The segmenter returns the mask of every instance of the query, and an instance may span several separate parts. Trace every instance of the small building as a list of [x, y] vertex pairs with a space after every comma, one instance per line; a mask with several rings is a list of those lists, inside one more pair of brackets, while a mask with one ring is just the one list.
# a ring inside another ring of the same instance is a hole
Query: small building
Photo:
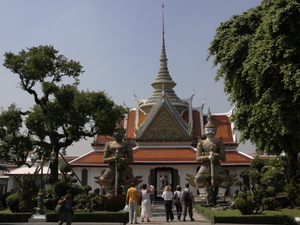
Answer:
[[[14, 165], [6, 165], [6, 168], [9, 168], [8, 171], [4, 172], [2, 177], [1, 175], [0, 180], [0, 190], [2, 194], [8, 191], [11, 191], [16, 189], [17, 187], [17, 183], [15, 177], [18, 176], [18, 177], [23, 176], [30, 174], [34, 174], [37, 170], [39, 170], [37, 176], [38, 178], [36, 182], [40, 183], [41, 174], [43, 177], [43, 179], [50, 175], [49, 163], [45, 163], [43, 167], [43, 170], [40, 170], [40, 164], [36, 162], [30, 167], [29, 168], [26, 164], [20, 167], [18, 167]], [[77, 156], [65, 156], [64, 159], [61, 157], [58, 158], [59, 164], [59, 166], [65, 163], [65, 161], [69, 162], [79, 157]], [[63, 177], [61, 173], [59, 173], [59, 177]]]

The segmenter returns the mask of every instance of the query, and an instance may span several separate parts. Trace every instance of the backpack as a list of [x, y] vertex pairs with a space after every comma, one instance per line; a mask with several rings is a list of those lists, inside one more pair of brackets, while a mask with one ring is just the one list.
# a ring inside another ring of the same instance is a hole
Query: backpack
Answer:
[[175, 197], [174, 202], [175, 206], [176, 204], [180, 204], [180, 200], [178, 196], [178, 194], [179, 193], [175, 192]]
[[190, 197], [189, 196], [189, 192], [185, 192], [184, 198], [184, 202], [188, 202], [191, 201]]
[[59, 214], [63, 212], [62, 211], [65, 205], [65, 201], [64, 203], [60, 204], [57, 203], [56, 207], [55, 208], [55, 212]]

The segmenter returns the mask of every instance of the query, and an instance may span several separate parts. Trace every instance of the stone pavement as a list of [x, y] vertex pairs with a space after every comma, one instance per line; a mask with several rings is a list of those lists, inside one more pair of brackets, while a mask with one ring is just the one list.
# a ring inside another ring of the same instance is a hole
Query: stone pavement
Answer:
[[[194, 211], [194, 217], [195, 221], [190, 221], [189, 217], [187, 214], [186, 221], [187, 222], [179, 221], [176, 218], [176, 211], [174, 208], [173, 212], [175, 217], [173, 221], [166, 222], [166, 218], [165, 213], [164, 206], [162, 202], [157, 202], [154, 207], [152, 211], [152, 218], [150, 218], [151, 222], [141, 222], [141, 218], [138, 218], [138, 223], [141, 225], [211, 225], [211, 222], [207, 219]], [[32, 223], [0, 223], [2, 225], [56, 225], [59, 223], [55, 222], [56, 223], [50, 222], [43, 223], [39, 222], [37, 223], [30, 222]], [[80, 222], [73, 222], [72, 225], [100, 225], [98, 224], [105, 225], [122, 225], [119, 223], [92, 223], [84, 222], [86, 223]], [[222, 224], [218, 223], [215, 225], [234, 225], [232, 224]], [[250, 225], [252, 224], [247, 224]]]
[[[152, 211], [152, 217], [150, 218], [151, 222], [141, 222], [141, 218], [138, 217], [138, 223], [141, 225], [187, 225], [191, 224], [196, 225], [211, 225], [211, 222], [209, 221], [205, 218], [194, 211], [194, 217], [195, 221], [190, 221], [189, 216], [186, 217], [186, 222], [180, 221], [177, 220], [176, 211], [175, 207], [173, 211], [175, 217], [173, 221], [166, 222], [166, 216], [164, 208], [163, 202], [158, 202], [154, 207]], [[10, 225], [14, 224], [19, 225], [56, 225], [59, 223], [48, 222], [44, 223], [38, 222], [40, 223], [34, 223], [30, 222], [32, 223], [0, 223], [2, 225]], [[122, 225], [119, 223], [91, 223], [73, 222], [72, 225], [100, 225], [98, 224], [105, 225]]]

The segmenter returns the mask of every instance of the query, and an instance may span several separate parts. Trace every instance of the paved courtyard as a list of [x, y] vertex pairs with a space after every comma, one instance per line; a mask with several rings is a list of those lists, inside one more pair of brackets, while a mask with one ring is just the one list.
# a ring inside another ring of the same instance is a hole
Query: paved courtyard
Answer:
[[[151, 219], [150, 217], [151, 222], [141, 222], [141, 218], [138, 218], [138, 223], [141, 225], [194, 225], [211, 225], [211, 222], [201, 215], [197, 213], [194, 210], [194, 217], [195, 221], [190, 221], [189, 216], [186, 217], [186, 222], [181, 221], [177, 221], [175, 213], [176, 211], [174, 208], [173, 212], [176, 218], [172, 221], [166, 222], [166, 218], [164, 208], [164, 206], [162, 202], [158, 202], [153, 209], [152, 214], [153, 214]], [[49, 222], [45, 223], [37, 222], [39, 223], [34, 223], [30, 222], [32, 223], [0, 223], [2, 225], [13, 225], [11, 224], [20, 225], [57, 225], [58, 223]], [[89, 223], [75, 222], [71, 224], [74, 225], [100, 225], [98, 224], [105, 225], [122, 225], [119, 223]], [[232, 224], [225, 224], [217, 223], [217, 225], [234, 225]], [[236, 225], [238, 224], [233, 224]], [[247, 224], [250, 225], [252, 224]]]

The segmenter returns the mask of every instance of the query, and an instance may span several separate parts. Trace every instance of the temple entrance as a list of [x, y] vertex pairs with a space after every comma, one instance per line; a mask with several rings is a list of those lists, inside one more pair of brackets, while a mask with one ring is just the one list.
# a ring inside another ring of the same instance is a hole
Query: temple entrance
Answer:
[[162, 200], [161, 198], [164, 188], [167, 184], [171, 184], [172, 186], [172, 191], [176, 185], [180, 184], [180, 178], [178, 174], [178, 169], [177, 169], [170, 167], [157, 167], [150, 170], [150, 174], [148, 178], [148, 181], [149, 183], [154, 182], [156, 200]]
[[156, 180], [157, 186], [157, 197], [161, 197], [165, 186], [172, 183], [172, 171], [170, 170], [158, 170], [156, 174], [157, 176]]

